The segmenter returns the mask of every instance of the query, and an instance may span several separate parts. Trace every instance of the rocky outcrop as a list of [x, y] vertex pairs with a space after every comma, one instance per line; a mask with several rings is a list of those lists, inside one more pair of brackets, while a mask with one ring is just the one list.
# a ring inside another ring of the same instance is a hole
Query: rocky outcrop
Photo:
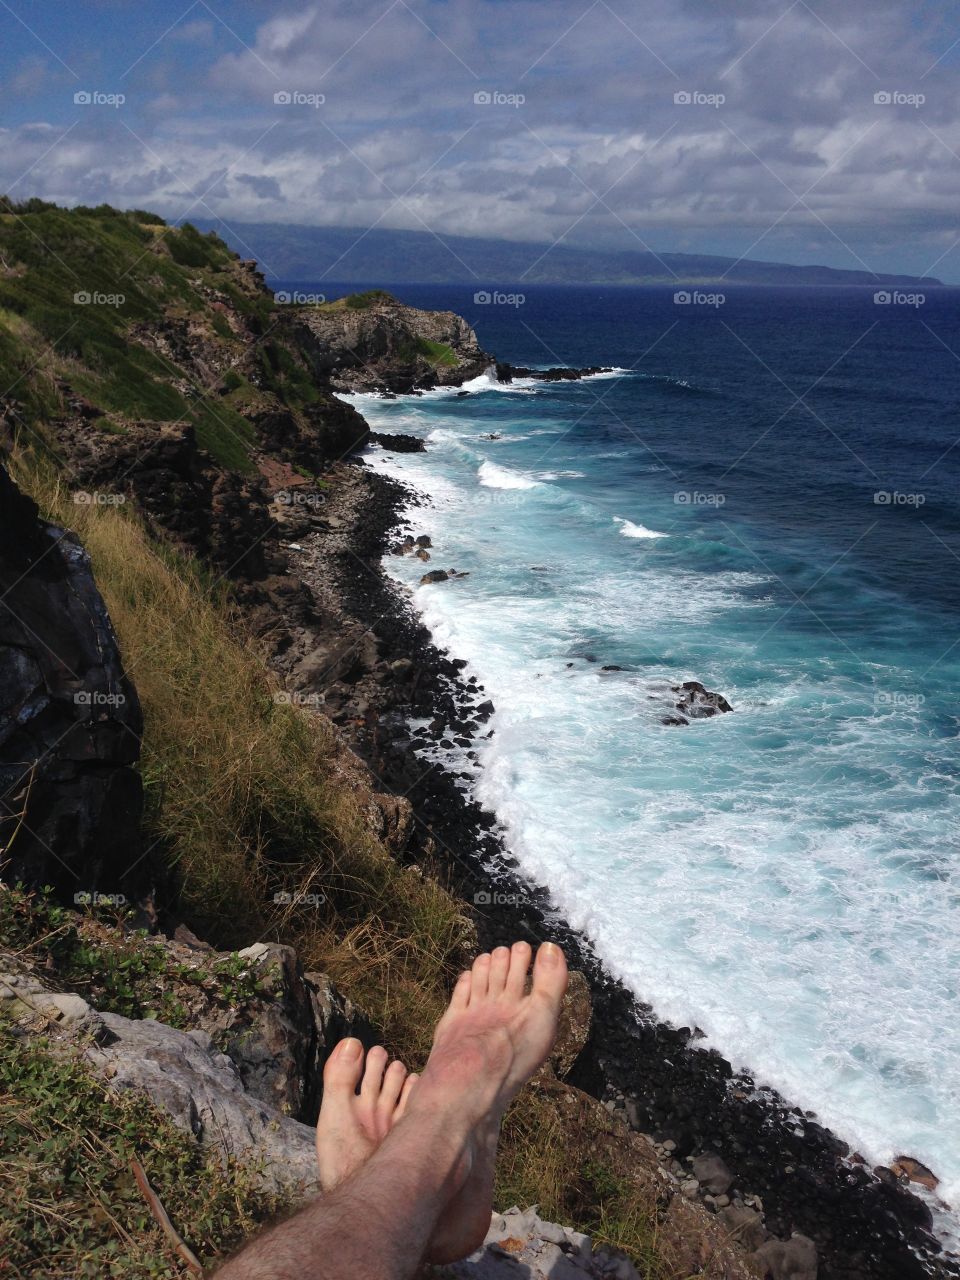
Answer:
[[209, 1034], [201, 1030], [180, 1031], [154, 1020], [138, 1021], [107, 1013], [95, 1015], [104, 1030], [83, 1053], [88, 1063], [108, 1080], [111, 1088], [139, 1090], [202, 1144], [223, 1156], [239, 1158], [252, 1168], [266, 1189], [304, 1194], [317, 1188], [314, 1130], [267, 1105], [245, 1090], [241, 1074], [230, 1057], [218, 1049]]
[[518, 378], [531, 379], [547, 382], [573, 381], [603, 373], [613, 372], [611, 368], [606, 366], [594, 366], [578, 368], [566, 367], [554, 367], [545, 370], [513, 365], [506, 362], [497, 362], [496, 367], [497, 380], [508, 384]]
[[388, 451], [395, 452], [426, 452], [426, 442], [422, 437], [403, 433], [393, 433], [371, 432], [369, 436], [370, 443], [375, 444]]
[[382, 290], [354, 296], [329, 304], [291, 310], [288, 321], [300, 349], [304, 351], [317, 378], [341, 390], [405, 392], [436, 386], [456, 386], [481, 374], [493, 364], [493, 357], [481, 349], [475, 333], [463, 318], [450, 311], [424, 311], [404, 305]]
[[53, 884], [64, 895], [102, 891], [134, 899], [149, 882], [149, 867], [141, 858], [142, 782], [134, 767], [139, 757], [142, 722], [136, 691], [124, 673], [118, 643], [84, 549], [74, 535], [39, 518], [37, 504], [20, 493], [4, 469], [0, 468], [0, 842], [5, 858], [2, 878], [31, 885]]
[[[77, 1054], [114, 1089], [139, 1091], [204, 1146], [223, 1158], [239, 1157], [266, 1189], [299, 1196], [316, 1189], [314, 1126], [319, 1105], [322, 1066], [334, 1045], [345, 1035], [359, 1035], [369, 1045], [374, 1037], [368, 1023], [322, 974], [305, 975], [290, 947], [258, 944], [235, 956], [257, 994], [223, 1004], [194, 983], [188, 989], [202, 994], [191, 1010], [191, 1028], [178, 1029], [157, 1019], [133, 1019], [97, 1009], [77, 992], [57, 991], [21, 960], [0, 954], [0, 1013], [14, 1021], [22, 1035], [44, 1035], [55, 1049]], [[190, 961], [213, 976], [228, 957], [192, 940], [192, 947], [178, 942], [149, 943], [167, 948], [174, 971]]]
[[673, 705], [675, 709], [662, 719], [662, 723], [670, 725], [687, 725], [691, 720], [708, 718], [718, 714], [732, 712], [733, 708], [722, 694], [708, 690], [698, 681], [687, 681], [680, 685], [671, 687], [671, 692], [680, 695]]
[[238, 953], [238, 961], [246, 963], [250, 982], [255, 985], [257, 995], [238, 1003], [212, 1006], [198, 1016], [198, 1027], [210, 1034], [235, 1065], [247, 1094], [287, 1115], [314, 1124], [319, 1110], [323, 1064], [334, 1045], [346, 1035], [358, 1036], [369, 1045], [375, 1041], [373, 1029], [352, 1003], [334, 988], [325, 974], [305, 974], [292, 947], [258, 942]]

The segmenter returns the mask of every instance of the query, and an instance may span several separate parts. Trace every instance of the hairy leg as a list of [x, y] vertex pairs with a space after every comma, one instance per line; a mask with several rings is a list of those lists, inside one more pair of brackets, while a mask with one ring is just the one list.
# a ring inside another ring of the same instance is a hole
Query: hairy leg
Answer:
[[328, 1195], [317, 1198], [292, 1217], [260, 1235], [217, 1272], [218, 1280], [344, 1280], [412, 1280], [425, 1256], [427, 1245], [442, 1210], [463, 1184], [472, 1162], [472, 1133], [452, 1100], [445, 1110], [435, 1106], [415, 1123], [401, 1121], [356, 1173]]
[[[416, 1088], [408, 1089], [400, 1117], [368, 1160], [337, 1188], [254, 1241], [220, 1271], [221, 1280], [336, 1280], [347, 1274], [354, 1280], [410, 1280], [426, 1256], [439, 1227], [475, 1169], [488, 1160], [490, 1176], [496, 1135], [503, 1112], [528, 1077], [542, 1064], [552, 1046], [567, 978], [565, 960], [557, 947], [545, 943], [537, 956], [530, 994], [524, 991], [531, 949], [524, 943], [477, 958], [472, 971], [461, 976], [448, 1009], [438, 1025], [429, 1059]], [[492, 1206], [487, 1172], [477, 1193], [482, 1196], [485, 1232]]]

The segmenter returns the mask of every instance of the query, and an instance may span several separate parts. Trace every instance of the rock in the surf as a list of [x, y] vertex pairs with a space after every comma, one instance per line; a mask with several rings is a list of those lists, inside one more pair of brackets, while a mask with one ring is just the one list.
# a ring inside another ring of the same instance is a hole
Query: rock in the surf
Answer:
[[721, 713], [730, 712], [734, 709], [722, 694], [707, 690], [703, 684], [698, 681], [687, 681], [680, 685], [672, 687], [672, 692], [680, 694], [676, 707], [677, 711], [692, 719], [706, 718]]
[[931, 1191], [935, 1191], [939, 1185], [939, 1179], [930, 1169], [917, 1160], [908, 1156], [899, 1155], [891, 1166], [893, 1172], [902, 1178], [922, 1186]]

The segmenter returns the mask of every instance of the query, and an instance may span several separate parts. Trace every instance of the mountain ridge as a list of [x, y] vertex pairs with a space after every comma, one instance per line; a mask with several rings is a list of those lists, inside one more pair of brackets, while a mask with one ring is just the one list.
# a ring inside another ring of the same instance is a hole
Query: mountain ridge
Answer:
[[197, 228], [216, 231], [231, 248], [245, 256], [255, 256], [274, 280], [334, 280], [338, 283], [378, 283], [509, 284], [679, 285], [694, 284], [752, 285], [942, 287], [944, 283], [935, 277], [841, 269], [814, 264], [798, 265], [718, 255], [582, 249], [544, 243], [447, 235], [440, 237], [429, 231], [304, 226], [271, 222], [229, 224], [220, 219], [192, 219]]

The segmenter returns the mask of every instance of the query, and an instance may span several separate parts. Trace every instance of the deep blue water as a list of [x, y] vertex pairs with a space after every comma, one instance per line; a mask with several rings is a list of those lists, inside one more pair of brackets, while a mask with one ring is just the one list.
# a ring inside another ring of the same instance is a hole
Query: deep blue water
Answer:
[[[402, 477], [431, 497], [410, 519], [435, 540], [434, 564], [469, 571], [460, 581], [420, 588], [421, 564], [388, 557], [388, 569], [409, 585], [435, 634], [478, 672], [499, 707], [474, 787], [497, 812], [518, 858], [621, 976], [665, 1017], [701, 1027], [722, 1051], [821, 1116], [874, 1160], [908, 1152], [936, 1169], [948, 1199], [960, 1199], [960, 875], [958, 773], [960, 762], [960, 291], [930, 291], [922, 305], [875, 304], [872, 291], [727, 289], [723, 305], [675, 304], [672, 290], [528, 288], [523, 305], [474, 305], [472, 288], [397, 286], [403, 301], [465, 314], [486, 348], [518, 365], [612, 364], [618, 376], [504, 391], [480, 379], [463, 399], [446, 393], [392, 400], [356, 398], [371, 423], [429, 437], [425, 455], [369, 454], [370, 464]], [[728, 696], [735, 714], [676, 728], [661, 724], [669, 684], [694, 677]]]

